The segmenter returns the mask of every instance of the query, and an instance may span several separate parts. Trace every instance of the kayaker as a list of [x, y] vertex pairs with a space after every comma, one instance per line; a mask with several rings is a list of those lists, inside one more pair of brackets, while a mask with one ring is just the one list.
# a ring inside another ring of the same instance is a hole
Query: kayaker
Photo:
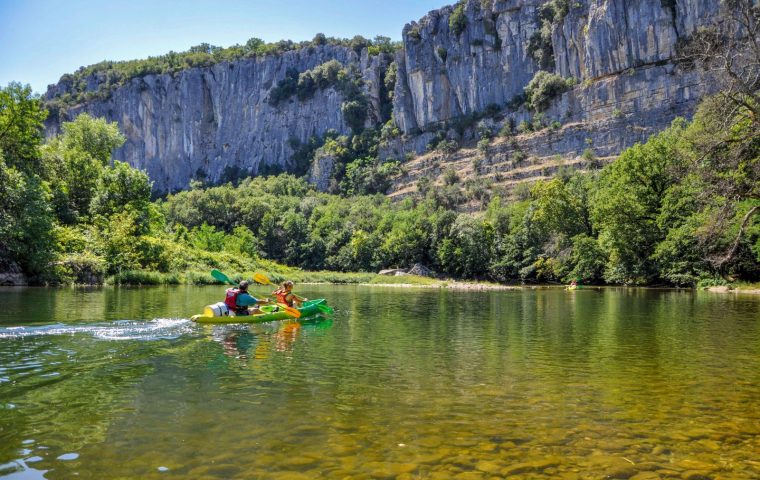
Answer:
[[279, 288], [271, 294], [276, 297], [278, 303], [281, 303], [291, 307], [300, 307], [302, 303], [308, 300], [308, 299], [300, 297], [292, 292], [294, 285], [294, 281], [287, 280], [281, 284]]
[[262, 313], [258, 306], [264, 304], [273, 304], [269, 299], [257, 299], [248, 293], [249, 282], [245, 281], [240, 281], [238, 288], [233, 288], [227, 289], [226, 294], [225, 303], [229, 309], [237, 315], [246, 315]]

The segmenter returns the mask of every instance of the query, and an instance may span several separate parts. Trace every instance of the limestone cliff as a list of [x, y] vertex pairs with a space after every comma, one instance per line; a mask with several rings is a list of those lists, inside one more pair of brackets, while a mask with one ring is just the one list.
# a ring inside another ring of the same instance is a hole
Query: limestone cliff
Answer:
[[[713, 23], [721, 15], [722, 4], [715, 0], [470, 0], [436, 10], [403, 28], [403, 47], [396, 55], [396, 80], [393, 92], [393, 119], [401, 135], [382, 139], [380, 158], [406, 159], [424, 153], [433, 139], [448, 138], [468, 147], [475, 143], [476, 121], [485, 118], [493, 131], [524, 122], [536, 123], [538, 132], [522, 134], [509, 141], [495, 141], [486, 155], [474, 149], [464, 149], [456, 158], [473, 160], [483, 156], [492, 169], [474, 169], [501, 182], [504, 172], [515, 169], [514, 156], [531, 158], [537, 172], [552, 172], [540, 166], [542, 159], [565, 159], [574, 166], [583, 151], [590, 149], [596, 157], [612, 158], [625, 148], [666, 127], [678, 115], [691, 116], [699, 100], [717, 88], [697, 73], [678, 66], [677, 47], [698, 28]], [[84, 111], [118, 122], [129, 140], [113, 156], [148, 171], [158, 191], [184, 189], [194, 177], [220, 182], [232, 173], [255, 174], [274, 169], [294, 170], [294, 146], [333, 129], [342, 134], [351, 133], [341, 108], [345, 99], [338, 88], [324, 88], [303, 101], [295, 97], [273, 106], [269, 99], [273, 90], [292, 68], [301, 73], [332, 60], [355, 67], [363, 79], [368, 108], [367, 125], [380, 125], [384, 74], [391, 59], [386, 55], [369, 56], [366, 47], [360, 54], [348, 47], [324, 45], [280, 54], [191, 69], [172, 75], [148, 75], [133, 79], [106, 98], [67, 108], [49, 120], [49, 134], [57, 131], [59, 122]], [[539, 112], [526, 106], [523, 92], [541, 68], [575, 82]], [[419, 176], [437, 177], [446, 158], [429, 155], [408, 168], [407, 175], [397, 180], [395, 192], [408, 191]], [[320, 158], [310, 174], [313, 182], [325, 188], [332, 164]], [[68, 87], [64, 81], [50, 88], [47, 99], [64, 94]], [[88, 79], [88, 88], [97, 89], [99, 78]]]
[[[399, 77], [395, 89], [394, 117], [405, 137], [387, 143], [384, 155], [397, 157], [409, 152], [422, 153], [424, 143], [417, 140], [422, 132], [446, 131], [459, 119], [496, 105], [501, 124], [512, 121], [513, 126], [536, 116], [520, 103], [520, 96], [541, 65], [536, 53], [548, 52], [550, 59], [544, 67], [562, 77], [575, 79], [575, 86], [552, 102], [549, 108], [541, 113], [543, 125], [574, 125], [572, 137], [550, 147], [533, 141], [526, 153], [539, 157], [550, 155], [577, 156], [591, 145], [597, 156], [610, 156], [664, 128], [678, 115], [691, 115], [700, 98], [716, 89], [696, 72], [680, 69], [677, 64], [677, 46], [698, 28], [713, 23], [720, 12], [719, 2], [707, 0], [606, 0], [567, 1], [509, 0], [493, 1], [469, 0], [460, 7], [466, 19], [461, 33], [452, 32], [450, 24], [455, 7], [445, 7], [405, 26], [403, 32], [404, 49], [397, 57]], [[559, 7], [551, 19], [542, 19], [542, 8], [547, 2]]]
[[[213, 183], [242, 175], [293, 169], [292, 156], [297, 145], [308, 141], [311, 136], [321, 137], [331, 128], [342, 134], [350, 133], [340, 108], [345, 98], [334, 88], [318, 89], [311, 98], [302, 101], [293, 96], [275, 105], [270, 102], [270, 93], [291, 69], [300, 72], [312, 69], [331, 60], [356, 68], [366, 80], [365, 88], [371, 104], [378, 104], [378, 77], [388, 62], [383, 55], [369, 57], [365, 49], [362, 55], [344, 46], [324, 45], [264, 57], [221, 63], [205, 68], [191, 68], [172, 75], [147, 75], [129, 80], [127, 84], [115, 90], [104, 100], [96, 100], [64, 109], [48, 120], [48, 136], [57, 133], [61, 122], [84, 112], [118, 122], [127, 139], [125, 145], [113, 153], [114, 157], [146, 171], [154, 182], [154, 189], [160, 192], [174, 191], [187, 188], [191, 179], [203, 179]], [[47, 100], [68, 93], [71, 87], [63, 81], [48, 90]], [[87, 80], [88, 90], [97, 90], [100, 80], [95, 75]], [[372, 105], [367, 121], [372, 123], [378, 109]]]

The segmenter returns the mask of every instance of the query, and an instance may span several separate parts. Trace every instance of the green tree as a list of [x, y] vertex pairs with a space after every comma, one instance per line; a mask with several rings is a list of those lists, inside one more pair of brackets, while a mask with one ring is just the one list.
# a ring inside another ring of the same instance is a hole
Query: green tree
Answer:
[[244, 255], [253, 258], [257, 258], [260, 248], [260, 243], [251, 230], [245, 226], [239, 225], [234, 228], [232, 234], [225, 236], [223, 250], [238, 255]]
[[62, 223], [71, 225], [88, 218], [92, 199], [95, 194], [103, 166], [100, 162], [87, 153], [79, 149], [66, 148], [59, 137], [51, 139], [41, 150], [44, 166], [44, 175], [51, 188], [52, 194], [52, 204], [57, 217]]
[[37, 175], [41, 173], [42, 166], [38, 152], [38, 147], [42, 141], [43, 124], [48, 112], [43, 108], [39, 97], [33, 94], [30, 86], [13, 82], [4, 88], [0, 88], [0, 148], [4, 153], [5, 162], [9, 166], [28, 175]]
[[46, 272], [54, 256], [52, 230], [54, 224], [49, 205], [49, 190], [37, 175], [29, 175], [5, 164], [2, 151], [0, 149], [0, 239], [0, 267], [17, 262], [24, 272], [39, 276]]
[[126, 139], [121, 133], [116, 122], [109, 122], [103, 118], [95, 118], [86, 113], [82, 113], [76, 117], [74, 121], [63, 123], [62, 128], [63, 132], [62, 139], [63, 147], [67, 149], [78, 150], [85, 152], [105, 166], [110, 162], [112, 151], [122, 146]]
[[460, 214], [452, 224], [448, 237], [442, 241], [437, 251], [440, 264], [444, 271], [459, 277], [472, 278], [484, 274], [487, 270], [491, 247], [493, 229], [490, 224], [467, 214]]
[[150, 199], [152, 183], [145, 172], [130, 167], [126, 162], [114, 161], [113, 167], [105, 168], [99, 179], [97, 188], [90, 209], [93, 214], [108, 216], [122, 209], [126, 206], [133, 206], [137, 209], [145, 208]]
[[225, 245], [226, 236], [224, 232], [216, 230], [213, 226], [204, 223], [204, 224], [195, 229], [191, 232], [193, 245], [197, 248], [210, 252], [218, 252], [222, 251]]
[[605, 167], [600, 176], [599, 187], [593, 198], [592, 217], [599, 234], [600, 243], [609, 257], [605, 278], [609, 282], [618, 283], [645, 284], [657, 279], [657, 269], [651, 257], [658, 243], [665, 237], [656, 222], [667, 189], [677, 181], [675, 174], [682, 136], [686, 123], [683, 119], [676, 119], [670, 128], [653, 137], [645, 144], [638, 144], [624, 151], [617, 161]]
[[44, 176], [51, 186], [54, 209], [59, 220], [67, 224], [72, 224], [89, 218], [91, 205], [99, 187], [101, 176], [111, 160], [111, 152], [122, 145], [125, 140], [119, 131], [116, 123], [94, 118], [87, 114], [81, 114], [71, 122], [65, 122], [62, 126], [63, 133], [48, 141], [41, 149], [44, 166]]
[[572, 252], [571, 261], [572, 269], [564, 280], [567, 281], [574, 280], [586, 283], [599, 283], [603, 281], [604, 269], [607, 262], [607, 258], [605, 253], [600, 246], [597, 239], [583, 233], [572, 238]]

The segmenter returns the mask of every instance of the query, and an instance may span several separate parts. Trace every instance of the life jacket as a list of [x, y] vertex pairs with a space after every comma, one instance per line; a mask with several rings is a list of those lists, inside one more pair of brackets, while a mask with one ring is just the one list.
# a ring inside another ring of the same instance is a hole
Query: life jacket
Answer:
[[229, 309], [234, 312], [238, 310], [239, 308], [237, 304], [237, 299], [239, 294], [241, 293], [239, 289], [235, 288], [230, 288], [226, 290], [226, 296], [224, 302]]
[[273, 292], [273, 295], [277, 298], [277, 302], [287, 305], [291, 307], [293, 306], [293, 301], [286, 298], [292, 293], [284, 289], [280, 288]]

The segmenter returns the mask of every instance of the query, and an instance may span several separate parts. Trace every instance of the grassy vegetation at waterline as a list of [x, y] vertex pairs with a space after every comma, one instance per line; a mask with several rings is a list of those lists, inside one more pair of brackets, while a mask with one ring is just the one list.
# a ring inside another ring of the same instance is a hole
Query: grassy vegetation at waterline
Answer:
[[316, 192], [302, 179], [289, 175], [246, 179], [236, 186], [196, 187], [157, 201], [150, 201], [150, 181], [144, 173], [110, 158], [110, 152], [125, 141], [115, 125], [83, 115], [64, 125], [62, 134], [43, 144], [41, 131], [46, 112], [29, 89], [13, 83], [0, 92], [0, 272], [23, 272], [35, 283], [206, 283], [211, 267], [241, 274], [259, 270], [298, 281], [371, 282], [373, 275], [331, 272], [373, 272], [384, 267], [405, 267], [420, 262], [449, 277], [500, 281], [561, 282], [574, 278], [587, 283], [713, 285], [735, 280], [756, 281], [760, 276], [760, 227], [756, 213], [760, 204], [760, 137], [754, 102], [736, 109], [719, 96], [704, 103], [692, 123], [677, 119], [669, 129], [624, 152], [618, 160], [601, 171], [582, 175], [569, 173], [534, 185], [527, 200], [508, 202], [496, 195], [489, 198], [486, 211], [474, 214], [457, 212], [463, 194], [456, 182], [396, 204], [381, 195], [350, 195], [359, 190], [347, 174], [336, 195]]

